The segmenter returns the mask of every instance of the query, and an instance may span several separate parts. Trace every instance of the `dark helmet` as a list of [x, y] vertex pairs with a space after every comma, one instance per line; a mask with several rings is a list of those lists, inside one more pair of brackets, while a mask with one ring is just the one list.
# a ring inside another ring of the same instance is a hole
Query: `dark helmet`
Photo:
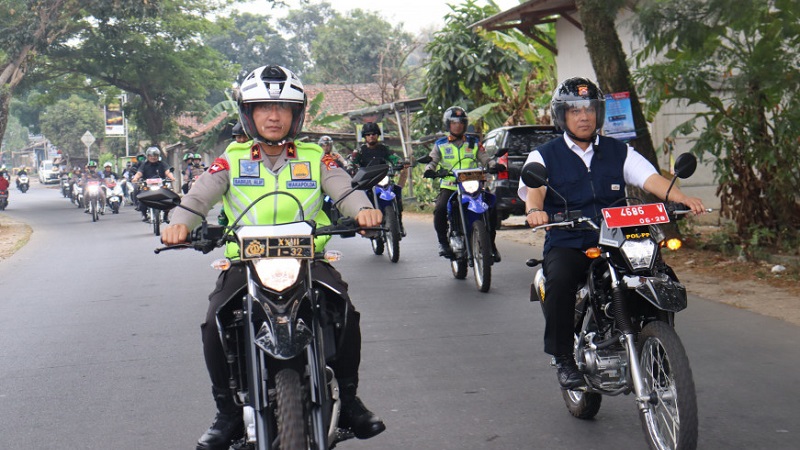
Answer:
[[[240, 87], [236, 97], [239, 108], [240, 121], [246, 134], [259, 142], [277, 146], [293, 140], [301, 130], [304, 122], [307, 99], [302, 82], [293, 72], [281, 66], [274, 65], [259, 67], [246, 76]], [[286, 135], [277, 141], [269, 141], [260, 135], [252, 116], [255, 105], [263, 102], [290, 103], [292, 108], [292, 123]]]
[[603, 92], [599, 89], [597, 85], [587, 78], [576, 77], [562, 81], [555, 90], [551, 103], [551, 114], [554, 125], [567, 133], [570, 137], [575, 138], [573, 134], [566, 126], [566, 113], [570, 108], [577, 107], [588, 107], [594, 109], [596, 116], [596, 126], [597, 130], [602, 129], [605, 116], [605, 98]]
[[380, 128], [377, 123], [372, 122], [368, 122], [363, 125], [361, 132], [362, 137], [366, 137], [366, 134], [376, 133], [379, 137], [382, 133]]
[[235, 123], [232, 128], [231, 135], [232, 138], [236, 138], [238, 136], [246, 136], [243, 129], [241, 122], [236, 121], [236, 125]]
[[445, 111], [443, 115], [443, 130], [448, 133], [450, 133], [450, 124], [455, 121], [462, 122], [464, 125], [465, 132], [468, 124], [468, 116], [466, 112], [463, 108], [456, 106], [452, 106]]
[[145, 160], [146, 158], [144, 154], [140, 154], [136, 156], [136, 160], [139, 162], [141, 162]]

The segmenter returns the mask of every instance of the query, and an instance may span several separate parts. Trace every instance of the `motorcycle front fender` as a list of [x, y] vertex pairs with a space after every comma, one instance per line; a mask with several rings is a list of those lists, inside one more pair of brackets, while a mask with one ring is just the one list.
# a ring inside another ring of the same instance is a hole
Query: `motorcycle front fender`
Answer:
[[685, 286], [665, 275], [654, 277], [624, 276], [622, 281], [626, 287], [633, 290], [639, 295], [659, 309], [664, 311], [673, 312], [681, 311], [687, 307], [687, 296]]
[[261, 327], [257, 330], [254, 341], [257, 346], [268, 355], [276, 359], [283, 360], [288, 360], [296, 357], [305, 351], [306, 347], [310, 344], [313, 338], [313, 333], [309, 326], [306, 325], [302, 319], [295, 321], [281, 322], [279, 317], [270, 317], [269, 320], [262, 322]]

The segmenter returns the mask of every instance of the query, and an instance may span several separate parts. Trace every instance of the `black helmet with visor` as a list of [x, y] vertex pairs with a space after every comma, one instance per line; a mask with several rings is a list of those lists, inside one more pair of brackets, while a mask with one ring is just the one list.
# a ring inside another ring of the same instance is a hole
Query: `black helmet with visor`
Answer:
[[468, 123], [468, 116], [466, 112], [463, 108], [456, 106], [452, 106], [446, 110], [443, 115], [443, 130], [448, 133], [452, 133], [450, 127], [451, 123], [464, 123], [464, 131], [466, 131]]
[[[562, 81], [555, 90], [551, 103], [551, 115], [555, 126], [564, 131], [573, 139], [586, 142], [593, 142], [599, 130], [603, 127], [605, 115], [605, 96], [595, 83], [586, 78], [576, 77]], [[578, 138], [566, 127], [566, 113], [572, 109], [584, 109], [588, 112], [594, 112], [596, 120], [596, 130], [589, 140]]]

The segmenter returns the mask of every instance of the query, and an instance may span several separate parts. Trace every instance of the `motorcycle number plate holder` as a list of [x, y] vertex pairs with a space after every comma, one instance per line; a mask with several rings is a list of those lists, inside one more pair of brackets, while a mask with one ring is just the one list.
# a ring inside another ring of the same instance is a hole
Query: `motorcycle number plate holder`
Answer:
[[602, 209], [602, 214], [608, 228], [616, 228], [658, 224], [670, 222], [665, 205], [662, 203], [656, 203], [652, 204], [646, 204]]
[[475, 181], [485, 181], [485, 175], [481, 169], [474, 170], [459, 170], [455, 171], [458, 182]]
[[242, 259], [277, 258], [285, 258], [312, 259], [314, 255], [313, 246], [313, 236], [281, 236], [279, 237], [250, 237], [242, 238], [240, 246]]

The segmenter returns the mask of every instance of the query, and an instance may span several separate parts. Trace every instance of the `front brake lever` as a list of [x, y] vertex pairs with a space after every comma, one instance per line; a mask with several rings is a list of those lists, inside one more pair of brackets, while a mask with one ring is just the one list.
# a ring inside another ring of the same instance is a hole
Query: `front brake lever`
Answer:
[[172, 250], [177, 250], [182, 249], [191, 248], [192, 244], [190, 243], [181, 243], [183, 244], [179, 244], [164, 246], [165, 247], [156, 248], [154, 251], [155, 254], [159, 254], [161, 251]]

